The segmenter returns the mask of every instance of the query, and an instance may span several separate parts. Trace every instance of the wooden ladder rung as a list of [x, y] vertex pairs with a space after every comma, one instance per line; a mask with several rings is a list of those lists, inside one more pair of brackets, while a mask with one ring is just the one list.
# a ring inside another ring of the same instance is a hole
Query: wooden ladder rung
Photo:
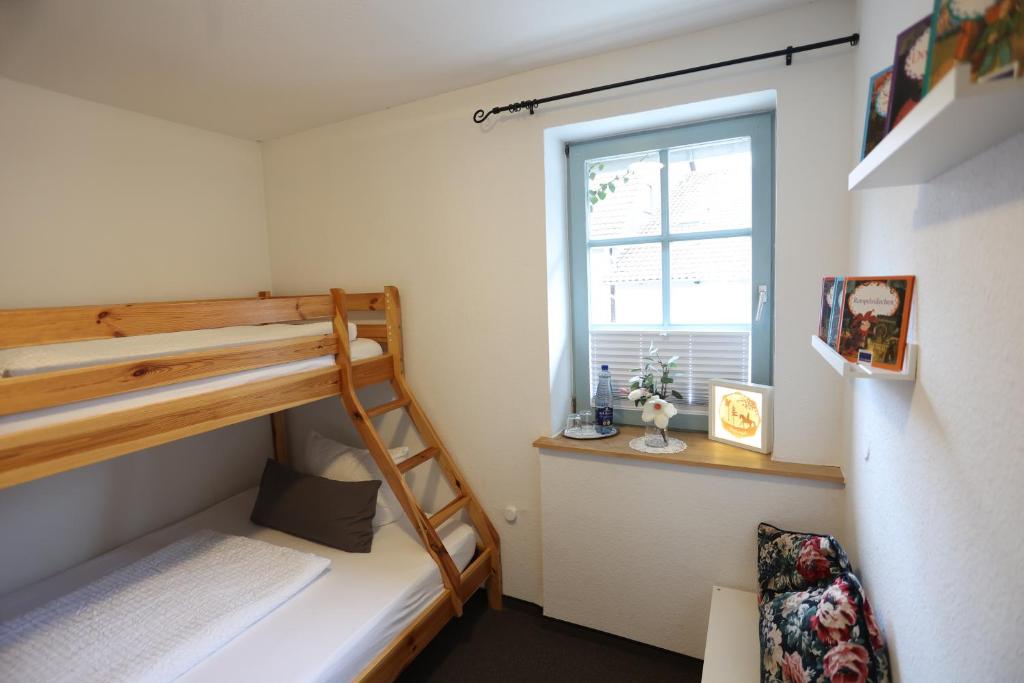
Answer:
[[439, 453], [439, 449], [435, 447], [429, 447], [397, 464], [399, 470], [402, 474], [433, 458]]
[[366, 414], [371, 418], [405, 407], [410, 404], [410, 399], [406, 397], [402, 397], [366, 410]]
[[436, 528], [463, 508], [469, 501], [468, 496], [460, 495], [439, 511], [432, 515], [429, 519], [432, 526]]

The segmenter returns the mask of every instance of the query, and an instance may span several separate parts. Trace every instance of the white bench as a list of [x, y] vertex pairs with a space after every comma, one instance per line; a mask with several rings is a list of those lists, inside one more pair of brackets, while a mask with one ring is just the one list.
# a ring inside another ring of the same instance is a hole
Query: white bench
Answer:
[[713, 590], [702, 676], [702, 683], [755, 683], [760, 680], [759, 615], [755, 593], [714, 586]]

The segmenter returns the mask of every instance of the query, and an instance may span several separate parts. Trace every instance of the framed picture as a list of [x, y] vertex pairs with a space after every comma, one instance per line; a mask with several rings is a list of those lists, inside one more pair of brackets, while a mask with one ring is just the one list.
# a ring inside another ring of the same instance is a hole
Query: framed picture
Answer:
[[909, 329], [909, 320], [915, 276], [883, 276], [879, 277], [849, 277], [845, 279], [842, 315], [837, 351], [850, 362], [858, 362], [860, 350], [865, 349], [872, 353], [871, 366], [898, 372], [902, 369]]
[[957, 62], [970, 62], [972, 79], [984, 81], [1018, 77], [1021, 72], [1021, 63], [1024, 59], [1024, 2], [1020, 0], [935, 0], [930, 31], [930, 45], [924, 87], [925, 94], [951, 71]]
[[709, 380], [709, 439], [763, 453], [770, 453], [773, 445], [773, 398], [774, 388], [770, 386], [717, 379]]
[[836, 277], [824, 277], [822, 281], [821, 306], [818, 335], [823, 341], [827, 341], [831, 319], [833, 302], [833, 294]]
[[870, 76], [869, 86], [861, 154], [862, 159], [872, 151], [885, 136], [892, 82], [893, 67], [890, 66]]
[[887, 133], [897, 126], [922, 98], [924, 93], [925, 74], [928, 62], [929, 46], [932, 16], [928, 15], [900, 33], [897, 37], [893, 66], [892, 83], [886, 129]]

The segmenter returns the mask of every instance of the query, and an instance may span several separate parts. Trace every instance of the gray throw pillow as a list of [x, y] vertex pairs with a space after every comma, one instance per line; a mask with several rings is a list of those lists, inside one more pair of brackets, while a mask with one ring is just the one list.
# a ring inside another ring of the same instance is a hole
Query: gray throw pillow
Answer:
[[370, 553], [373, 537], [372, 523], [376, 509], [380, 481], [343, 482], [296, 472], [287, 466], [269, 459], [263, 473], [256, 502], [250, 520], [259, 525], [276, 529], [292, 535], [346, 551]]

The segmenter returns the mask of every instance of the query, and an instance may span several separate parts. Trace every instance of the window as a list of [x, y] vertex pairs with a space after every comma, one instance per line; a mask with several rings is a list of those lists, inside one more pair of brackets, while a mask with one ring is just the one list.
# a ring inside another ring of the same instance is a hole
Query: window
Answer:
[[601, 364], [609, 364], [616, 393], [616, 422], [639, 424], [639, 411], [621, 394], [652, 343], [664, 357], [679, 356], [674, 387], [683, 398], [672, 399], [680, 411], [671, 424], [676, 428], [707, 429], [708, 379], [717, 378], [771, 384], [771, 294], [773, 275], [773, 114], [766, 113], [569, 145], [569, 188], [572, 266], [574, 389], [578, 410], [590, 406]]

